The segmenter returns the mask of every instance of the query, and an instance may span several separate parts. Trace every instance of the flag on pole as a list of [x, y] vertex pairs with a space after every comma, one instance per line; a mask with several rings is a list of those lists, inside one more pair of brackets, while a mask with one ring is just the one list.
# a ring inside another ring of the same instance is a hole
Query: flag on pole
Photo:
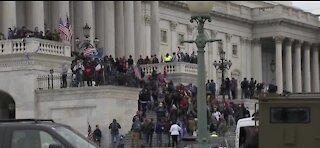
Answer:
[[69, 20], [68, 15], [67, 18], [66, 22], [62, 22], [64, 21], [60, 18], [58, 29], [59, 29], [60, 37], [61, 39], [66, 41], [70, 41], [72, 37], [72, 28], [70, 23]]
[[66, 25], [67, 23], [67, 27], [69, 30], [69, 40], [73, 39], [72, 38], [73, 33], [72, 30], [72, 26], [70, 22], [70, 20], [68, 16], [69, 15], [66, 16], [67, 20]]

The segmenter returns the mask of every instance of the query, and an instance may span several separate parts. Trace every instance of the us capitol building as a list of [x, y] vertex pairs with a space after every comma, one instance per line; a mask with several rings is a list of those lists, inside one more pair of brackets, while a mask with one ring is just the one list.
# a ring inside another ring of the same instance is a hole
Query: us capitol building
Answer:
[[[71, 43], [63, 42], [57, 42], [33, 38], [27, 38], [24, 42], [19, 39], [7, 40], [0, 40], [0, 105], [0, 118], [14, 117], [19, 118], [51, 118], [71, 125], [86, 135], [87, 123], [104, 125], [111, 122], [114, 117], [123, 124], [122, 133], [129, 131], [132, 117], [137, 108], [136, 103], [139, 90], [134, 88], [104, 86], [92, 88], [40, 89], [38, 81], [39, 76], [49, 74], [49, 70], [53, 69], [55, 74], [61, 73], [61, 64], [71, 62], [71, 52], [80, 50], [75, 46], [75, 38], [84, 39], [82, 28], [87, 24], [91, 27], [90, 36], [92, 42], [97, 37], [100, 41], [98, 46], [104, 48], [106, 54], [114, 57], [131, 56], [135, 59], [156, 54], [159, 58], [167, 53], [177, 52], [177, 46], [181, 47], [181, 51], [190, 54], [197, 51], [197, 47], [193, 44], [181, 44], [181, 40], [194, 40], [197, 34], [196, 23], [190, 23], [191, 15], [184, 1], [62, 1], [1, 1], [0, 6], [0, 31], [6, 35], [9, 27], [15, 26], [19, 28], [25, 26], [32, 31], [37, 26], [41, 32], [46, 29], [58, 29], [59, 18], [65, 20], [67, 16], [70, 18], [73, 31], [73, 38]], [[319, 92], [319, 56], [320, 22], [317, 15], [292, 7], [292, 2], [260, 1], [215, 1], [211, 14], [213, 22], [205, 22], [205, 36], [210, 39], [221, 39], [222, 41], [207, 44], [205, 51], [206, 75], [209, 80], [214, 79], [219, 88], [221, 81], [221, 73], [213, 67], [213, 61], [219, 60], [219, 50], [225, 50], [227, 59], [232, 61], [231, 69], [226, 72], [227, 76], [235, 78], [238, 82], [240, 89], [240, 83], [245, 77], [248, 79], [253, 78], [260, 82], [278, 85], [278, 92], [285, 90], [292, 92]], [[168, 77], [182, 83], [196, 83], [196, 65], [188, 63], [167, 63], [172, 65]], [[152, 65], [144, 66], [144, 70], [148, 75], [152, 67], [163, 68], [164, 64]], [[25, 53], [29, 53], [30, 60], [26, 62]], [[117, 110], [116, 114], [110, 110]], [[108, 131], [105, 126], [102, 130]], [[40, 49], [37, 53], [33, 53], [38, 49]]]

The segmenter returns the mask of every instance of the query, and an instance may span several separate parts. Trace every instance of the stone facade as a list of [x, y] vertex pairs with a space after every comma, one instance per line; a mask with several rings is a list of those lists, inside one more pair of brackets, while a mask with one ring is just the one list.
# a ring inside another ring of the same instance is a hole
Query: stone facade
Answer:
[[[91, 41], [97, 36], [101, 41], [98, 47], [103, 47], [108, 55], [119, 57], [131, 55], [136, 59], [154, 54], [159, 57], [168, 53], [177, 52], [177, 46], [181, 47], [181, 51], [190, 54], [197, 51], [195, 44], [180, 44], [180, 40], [192, 40], [196, 38], [197, 34], [196, 24], [190, 24], [190, 14], [186, 3], [177, 1], [137, 1], [133, 2], [115, 1], [98, 2], [90, 1], [1, 1], [0, 6], [0, 31], [6, 35], [8, 28], [15, 26], [20, 28], [24, 26], [32, 30], [37, 27], [41, 30], [48, 29], [52, 30], [57, 29], [59, 18], [65, 19], [69, 15], [73, 28], [74, 36], [71, 44], [54, 42], [35, 38], [7, 40], [0, 40], [0, 97], [10, 101], [0, 101], [0, 117], [6, 117], [8, 105], [3, 104], [15, 103], [15, 118], [51, 118], [71, 125], [86, 136], [87, 122], [93, 126], [98, 123], [106, 136], [103, 145], [108, 146], [109, 138], [107, 126], [114, 117], [122, 124], [123, 128], [120, 132], [125, 133], [129, 130], [132, 117], [137, 109], [138, 89], [107, 86], [106, 87], [78, 88], [59, 90], [38, 90], [37, 77], [41, 75], [47, 75], [50, 69], [54, 69], [54, 74], [61, 73], [62, 63], [71, 63], [70, 52], [80, 50], [74, 47], [74, 39], [78, 37], [83, 40], [82, 27], [87, 23], [92, 28], [90, 35]], [[211, 13], [213, 21], [205, 23], [205, 34], [207, 38], [216, 39], [222, 39], [222, 43], [215, 42], [207, 45], [205, 54], [206, 78], [216, 80], [218, 89], [221, 83], [221, 72], [216, 71], [213, 66], [213, 61], [219, 59], [218, 48], [226, 50], [226, 58], [233, 63], [231, 69], [226, 72], [226, 76], [235, 78], [240, 82], [245, 77], [249, 78], [253, 77], [259, 82], [276, 84], [279, 92], [286, 90], [294, 92], [319, 92], [319, 47], [320, 21], [316, 15], [291, 7], [289, 3], [284, 2], [279, 5], [275, 2], [249, 1], [236, 2], [230, 1], [216, 1]], [[156, 67], [162, 73], [165, 66], [168, 71], [168, 78], [177, 83], [196, 83], [197, 65], [188, 63], [170, 63], [166, 64], [154, 64], [142, 66], [147, 75]], [[275, 61], [275, 69], [270, 65], [271, 61]]]

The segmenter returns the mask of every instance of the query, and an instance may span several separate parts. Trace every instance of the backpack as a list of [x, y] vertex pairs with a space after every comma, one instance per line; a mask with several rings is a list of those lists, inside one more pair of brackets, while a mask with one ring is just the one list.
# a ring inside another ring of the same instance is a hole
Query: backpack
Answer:
[[118, 128], [118, 124], [116, 123], [111, 123], [111, 134], [118, 134], [119, 130]]
[[138, 122], [134, 122], [133, 125], [132, 130], [136, 132], [139, 132], [141, 129], [141, 124]]

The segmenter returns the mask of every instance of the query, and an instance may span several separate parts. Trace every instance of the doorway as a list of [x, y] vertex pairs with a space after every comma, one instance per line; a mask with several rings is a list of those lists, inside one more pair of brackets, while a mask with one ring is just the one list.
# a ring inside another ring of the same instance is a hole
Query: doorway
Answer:
[[15, 110], [16, 112], [15, 106], [15, 102], [13, 98], [7, 93], [3, 91], [0, 91], [0, 119], [15, 119]]

